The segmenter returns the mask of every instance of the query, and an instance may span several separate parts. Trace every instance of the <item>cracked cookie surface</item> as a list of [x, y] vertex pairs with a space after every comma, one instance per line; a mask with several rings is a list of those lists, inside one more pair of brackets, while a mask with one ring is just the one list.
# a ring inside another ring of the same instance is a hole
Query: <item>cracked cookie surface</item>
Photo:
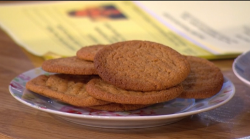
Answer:
[[171, 100], [177, 97], [182, 93], [183, 89], [182, 85], [179, 84], [179, 85], [169, 88], [165, 90], [155, 91], [144, 92], [140, 91], [130, 91], [119, 88], [106, 82], [101, 79], [99, 79], [95, 78], [95, 79], [90, 80], [86, 86], [86, 89], [89, 95], [93, 96], [95, 98], [106, 101], [115, 103], [128, 104], [152, 104], [159, 103]]
[[160, 90], [168, 88], [176, 85], [183, 81], [188, 75], [190, 71], [190, 67], [188, 62], [185, 57], [176, 51], [169, 47], [155, 42], [132, 40], [134, 41], [117, 42], [119, 43], [112, 44], [98, 51], [94, 59], [94, 65], [100, 77], [107, 82], [123, 89], [129, 90], [140, 91], [147, 91]]
[[185, 98], [193, 98], [200, 99], [207, 98], [213, 96], [219, 92], [222, 87], [223, 83], [223, 75], [219, 68], [211, 62], [205, 59], [197, 57], [191, 56], [187, 56], [187, 58], [190, 64], [191, 70], [190, 74], [189, 75], [182, 83], [184, 89], [183, 93], [178, 97]]
[[41, 75], [31, 80], [26, 83], [26, 88], [38, 94], [64, 102], [75, 106], [82, 107], [87, 107], [91, 106], [108, 104], [111, 102], [108, 102], [96, 99], [89, 95], [86, 91], [86, 85], [89, 80], [93, 78], [95, 78], [95, 76], [82, 75], [72, 75], [60, 74], [57, 74], [53, 75], [45, 76], [47, 75]]
[[48, 72], [57, 73], [69, 74], [84, 75], [88, 75], [97, 74], [97, 72], [94, 67], [94, 63], [93, 62], [79, 59], [75, 56], [71, 57], [63, 58], [53, 59], [52, 59], [44, 61], [42, 65], [42, 69]]
[[107, 45], [103, 45], [100, 44], [96, 45], [95, 45], [83, 47], [82, 48], [78, 50], [76, 54], [77, 58], [90, 61], [93, 61], [95, 56], [98, 51], [106, 46]]

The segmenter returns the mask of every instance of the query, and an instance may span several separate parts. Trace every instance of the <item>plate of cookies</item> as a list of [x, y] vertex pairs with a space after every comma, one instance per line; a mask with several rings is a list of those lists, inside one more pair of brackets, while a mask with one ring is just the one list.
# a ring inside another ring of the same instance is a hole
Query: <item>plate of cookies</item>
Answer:
[[236, 76], [243, 82], [247, 85], [250, 86], [250, 51], [249, 51], [247, 52], [246, 52], [240, 55], [234, 60], [233, 65], [233, 71]]
[[12, 96], [22, 103], [30, 107], [46, 112], [64, 120], [87, 126], [106, 128], [142, 128], [158, 126], [176, 122], [188, 116], [207, 111], [218, 107], [226, 103], [234, 96], [235, 90], [233, 83], [228, 79], [224, 77], [219, 68], [209, 61], [198, 57], [190, 56], [185, 56], [181, 54], [169, 47], [155, 42], [136, 40], [125, 41], [107, 45], [96, 45], [84, 47], [77, 51], [76, 56], [61, 58], [47, 60], [43, 62], [42, 66], [25, 72], [17, 76], [10, 82], [9, 89]]

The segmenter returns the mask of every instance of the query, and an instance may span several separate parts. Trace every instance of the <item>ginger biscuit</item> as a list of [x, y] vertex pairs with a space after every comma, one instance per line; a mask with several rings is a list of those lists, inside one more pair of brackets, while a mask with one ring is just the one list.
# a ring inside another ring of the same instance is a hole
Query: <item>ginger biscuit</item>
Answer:
[[42, 67], [43, 70], [49, 72], [58, 73], [69, 74], [84, 75], [88, 75], [97, 74], [97, 71], [95, 70], [93, 62], [89, 61], [87, 61], [79, 59], [75, 56], [71, 57], [63, 58], [53, 59], [47, 60], [43, 62]]
[[162, 90], [176, 85], [183, 81], [188, 75], [190, 71], [190, 67], [188, 62], [185, 57], [176, 51], [169, 47], [158, 43], [146, 41], [132, 40], [134, 41], [127, 41], [115, 43], [107, 46], [98, 51], [94, 59], [94, 65], [97, 71], [99, 76], [105, 81], [118, 87], [126, 90], [143, 91], [149, 91]]
[[128, 91], [117, 87], [106, 82], [101, 79], [96, 78], [89, 81], [86, 86], [86, 89], [89, 95], [93, 96], [95, 98], [106, 101], [111, 102], [125, 104], [151, 104], [163, 102], [173, 99], [177, 97], [181, 94], [183, 90], [182, 85], [178, 85], [164, 90], [156, 91], [145, 92], [135, 91]]
[[178, 97], [183, 98], [192, 98], [201, 99], [210, 97], [218, 93], [222, 87], [223, 83], [223, 75], [219, 68], [216, 66], [211, 62], [205, 59], [197, 57], [192, 56], [188, 56], [186, 57], [190, 64], [191, 70], [190, 74], [189, 75], [182, 83], [184, 89], [183, 93]]
[[150, 105], [142, 105], [126, 104], [110, 103], [110, 104], [95, 106], [91, 106], [90, 108], [99, 110], [112, 111], [128, 111], [135, 110], [147, 107], [148, 106]]
[[108, 102], [101, 100], [96, 99], [89, 95], [86, 91], [85, 87], [87, 83], [90, 79], [95, 78], [95, 76], [81, 75], [73, 75], [59, 74], [55, 74], [53, 75], [48, 75], [50, 76], [42, 75], [41, 75], [31, 80], [26, 83], [26, 88], [29, 90], [41, 95], [51, 98], [70, 104], [74, 106], [83, 107], [108, 104], [110, 102]]
[[107, 45], [103, 45], [99, 44], [98, 45], [94, 45], [83, 47], [82, 48], [78, 50], [76, 54], [77, 58], [90, 61], [93, 61], [96, 54], [99, 50], [106, 46]]

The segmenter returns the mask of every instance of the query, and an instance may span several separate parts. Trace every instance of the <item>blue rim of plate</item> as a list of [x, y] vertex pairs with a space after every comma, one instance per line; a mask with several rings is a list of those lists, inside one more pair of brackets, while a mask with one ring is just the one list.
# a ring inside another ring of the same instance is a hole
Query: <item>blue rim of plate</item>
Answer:
[[[46, 112], [60, 116], [63, 116], [75, 118], [80, 118], [98, 120], [126, 120], [148, 120], [163, 119], [176, 118], [181, 117], [188, 116], [211, 110], [220, 106], [226, 103], [234, 96], [235, 92], [235, 88], [233, 84], [230, 80], [225, 77], [224, 78], [224, 83], [222, 88], [220, 92], [218, 92], [215, 96], [205, 99], [203, 99], [195, 100], [195, 104], [192, 106], [187, 110], [177, 113], [170, 114], [164, 115], [141, 116], [108, 116], [88, 115], [82, 115], [53, 110], [48, 109], [44, 109], [40, 107], [35, 106], [28, 102], [20, 98], [20, 96], [13, 94], [12, 90], [13, 88], [13, 84], [17, 78], [21, 77], [22, 79], [22, 75], [28, 74], [30, 72], [36, 70], [40, 70], [42, 71], [41, 67], [33, 69], [32, 69], [21, 74], [12, 80], [9, 85], [9, 91], [14, 98], [20, 102], [28, 106], [36, 109], [42, 111]], [[210, 101], [212, 105], [208, 107], [204, 107], [204, 104], [210, 103]], [[43, 71], [43, 72], [36, 75], [37, 76], [41, 74], [45, 74], [47, 73]], [[203, 106], [198, 106], [203, 103], [204, 103]], [[225, 100], [221, 98], [226, 97]], [[21, 86], [25, 88], [25, 85]], [[23, 91], [19, 93], [21, 93], [25, 90], [21, 90]]]
[[[240, 80], [249, 85], [250, 85], [250, 51], [248, 51], [240, 55], [234, 60], [232, 68], [234, 73]], [[245, 75], [248, 74], [248, 76]]]

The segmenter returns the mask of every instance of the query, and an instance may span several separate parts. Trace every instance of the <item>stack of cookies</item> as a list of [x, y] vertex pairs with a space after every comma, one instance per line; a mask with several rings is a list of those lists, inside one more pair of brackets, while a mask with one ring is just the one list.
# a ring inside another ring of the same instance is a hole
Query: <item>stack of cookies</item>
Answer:
[[42, 65], [42, 69], [48, 72], [55, 73], [51, 75], [41, 75], [27, 82], [26, 88], [36, 93], [79, 107], [85, 107], [102, 110], [113, 111], [122, 111], [135, 110], [155, 104], [165, 102], [177, 98], [190, 98], [201, 99], [210, 97], [219, 92], [223, 84], [223, 75], [218, 67], [209, 61], [201, 58], [190, 56], [184, 56], [171, 48], [162, 44], [148, 41], [133, 40], [129, 41], [120, 42], [108, 45], [96, 45], [84, 47], [77, 51], [76, 56], [71, 57], [47, 60]]

